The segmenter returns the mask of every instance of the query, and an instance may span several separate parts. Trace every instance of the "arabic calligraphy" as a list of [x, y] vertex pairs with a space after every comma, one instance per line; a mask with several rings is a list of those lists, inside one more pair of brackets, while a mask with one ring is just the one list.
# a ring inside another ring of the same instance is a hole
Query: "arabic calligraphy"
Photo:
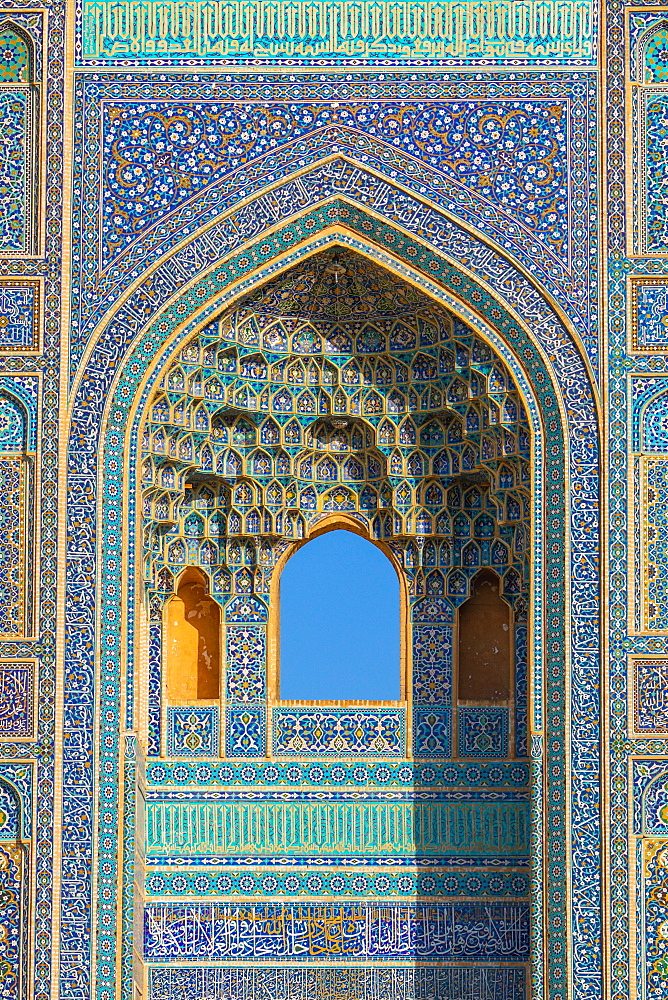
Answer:
[[640, 732], [654, 732], [665, 733], [668, 729], [668, 660], [654, 658], [635, 660], [635, 700], [636, 730]]
[[33, 662], [0, 662], [0, 737], [17, 738], [33, 736]]
[[508, 58], [542, 61], [556, 58], [579, 60], [592, 58], [594, 13], [591, 0], [527, 0], [521, 3], [509, 3], [505, 0], [437, 0], [392, 2], [327, 0], [296, 2], [288, 0], [88, 0], [84, 4], [82, 41], [84, 61], [108, 62], [117, 60], [158, 58], [173, 60], [182, 58], [221, 59], [234, 63], [259, 58], [290, 58], [308, 61], [329, 56], [340, 62], [370, 58], [395, 62], [462, 61], [487, 57], [495, 62]]
[[363, 997], [367, 1000], [432, 1000], [436, 997], [483, 997], [488, 1000], [526, 1000], [526, 970], [521, 967], [492, 968], [481, 966], [473, 968], [450, 967], [430, 968], [312, 968], [171, 968], [157, 967], [150, 969], [149, 1000], [190, 1000], [194, 997], [205, 997], [209, 1000], [254, 1000], [261, 997], [276, 1000], [358, 1000]]
[[395, 904], [350, 906], [342, 905], [286, 906], [278, 904], [235, 906], [216, 904], [155, 903], [145, 910], [145, 955], [148, 960], [179, 959], [237, 960], [290, 959], [313, 960], [341, 957], [363, 960], [396, 958], [523, 961], [529, 958], [529, 903], [495, 904], [463, 902], [424, 906]]

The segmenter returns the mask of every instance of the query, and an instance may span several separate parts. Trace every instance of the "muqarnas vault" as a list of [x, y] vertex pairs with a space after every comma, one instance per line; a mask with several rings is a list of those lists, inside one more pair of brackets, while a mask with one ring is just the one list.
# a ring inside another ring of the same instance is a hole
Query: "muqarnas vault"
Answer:
[[[202, 786], [186, 804], [172, 794], [176, 765], [148, 764], [144, 954], [157, 995], [187, 983], [242, 994], [250, 980], [285, 991], [381, 990], [385, 981], [414, 996], [429, 996], [490, 979], [509, 996], [524, 995], [529, 954], [527, 765], [508, 762], [526, 758], [526, 648], [530, 489], [530, 434], [520, 395], [506, 366], [483, 341], [423, 294], [356, 254], [336, 249], [317, 254], [272, 281], [190, 339], [161, 374], [142, 429], [143, 577], [149, 602], [148, 753], [176, 757], [277, 758], [283, 764], [187, 771], [189, 785], [201, 773], [233, 786], [240, 780], [265, 789], [245, 802], [238, 788], [213, 799]], [[397, 566], [404, 589], [404, 625], [413, 653], [405, 659], [401, 701], [376, 705], [297, 705], [281, 702], [277, 664], [268, 657], [268, 617], [281, 565], [303, 538], [342, 525], [378, 542]], [[482, 633], [473, 603], [484, 599], [487, 632], [498, 603], [503, 618], [494, 641], [506, 644], [497, 678], [460, 664], [458, 692], [453, 685], [453, 626], [459, 606], [473, 608], [469, 629]], [[245, 960], [319, 966], [230, 972], [200, 966], [233, 954]], [[244, 904], [229, 898], [236, 888], [258, 884], [274, 899]], [[349, 973], [326, 963], [375, 960], [385, 967]], [[323, 786], [316, 800], [306, 788], [286, 795], [284, 786], [299, 788], [305, 777]], [[223, 858], [265, 870], [234, 877]], [[188, 659], [183, 621], [200, 632]], [[438, 771], [399, 762], [412, 758], [439, 760]], [[441, 763], [452, 757], [486, 761], [485, 766]], [[421, 968], [386, 967], [408, 958]], [[223, 620], [224, 650], [216, 646]]]

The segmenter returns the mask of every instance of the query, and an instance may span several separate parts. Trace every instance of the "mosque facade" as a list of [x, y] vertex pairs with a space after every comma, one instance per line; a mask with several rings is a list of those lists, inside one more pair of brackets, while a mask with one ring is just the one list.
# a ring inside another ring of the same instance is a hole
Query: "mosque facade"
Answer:
[[[0, 14], [0, 1000], [668, 1000], [668, 7], [656, 0], [5, 0]], [[280, 575], [294, 553], [331, 530], [349, 530], [383, 552], [399, 583], [400, 676], [396, 701], [315, 701], [281, 696]]]

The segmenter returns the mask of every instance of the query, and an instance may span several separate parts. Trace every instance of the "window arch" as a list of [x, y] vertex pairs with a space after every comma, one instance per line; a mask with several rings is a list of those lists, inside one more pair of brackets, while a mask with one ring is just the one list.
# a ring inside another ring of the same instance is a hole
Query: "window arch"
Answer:
[[10, 21], [0, 22], [0, 83], [33, 83], [33, 48], [31, 40], [17, 25]]
[[30, 540], [27, 536], [28, 519], [27, 515], [32, 496], [33, 463], [26, 454], [28, 419], [23, 404], [7, 393], [0, 391], [0, 532], [3, 538], [3, 546], [0, 555], [0, 635], [16, 637], [28, 632], [31, 618], [30, 599], [31, 589], [25, 584], [31, 571], [29, 555], [31, 551]]
[[387, 553], [344, 520], [334, 520], [292, 549], [282, 568], [278, 581], [280, 632], [276, 637], [276, 653], [280, 648], [280, 665], [276, 663], [276, 695], [283, 700], [332, 701], [398, 701], [402, 696], [401, 587], [395, 565]]
[[13, 785], [4, 779], [0, 779], [0, 935], [2, 942], [2, 961], [0, 965], [0, 990], [4, 995], [15, 997], [19, 1000], [26, 996], [28, 987], [25, 976], [26, 967], [23, 952], [25, 945], [25, 932], [27, 876], [30, 850], [29, 845], [24, 838], [21, 796]]
[[642, 411], [641, 424], [642, 430], [641, 447], [644, 452], [655, 452], [661, 453], [668, 452], [668, 394], [663, 392], [649, 399]]
[[668, 20], [663, 19], [652, 26], [642, 37], [637, 47], [637, 58], [638, 62], [637, 75], [641, 82], [651, 84], [663, 84], [668, 83]]
[[36, 99], [37, 89], [34, 83], [34, 57], [32, 41], [22, 29], [9, 20], [0, 23], [0, 113], [4, 154], [0, 161], [0, 183], [4, 190], [0, 215], [0, 252], [25, 255], [33, 253], [35, 169], [35, 153], [37, 130]]
[[474, 577], [471, 586], [471, 595], [458, 609], [458, 704], [507, 704], [511, 695], [512, 673], [511, 608], [500, 595], [501, 581], [496, 573], [488, 569], [484, 569]]
[[218, 699], [220, 684], [220, 608], [208, 592], [208, 583], [204, 574], [195, 568], [189, 566], [180, 577], [176, 594], [167, 601], [166, 608], [166, 650], [168, 699], [172, 702]]
[[665, 252], [668, 245], [668, 227], [662, 195], [664, 125], [668, 98], [668, 18], [655, 21], [642, 33], [630, 51], [630, 75], [633, 82], [628, 96], [636, 117], [634, 149], [635, 168], [638, 178], [638, 190], [634, 192], [634, 197], [642, 208], [637, 214], [634, 227], [635, 252], [643, 256]]

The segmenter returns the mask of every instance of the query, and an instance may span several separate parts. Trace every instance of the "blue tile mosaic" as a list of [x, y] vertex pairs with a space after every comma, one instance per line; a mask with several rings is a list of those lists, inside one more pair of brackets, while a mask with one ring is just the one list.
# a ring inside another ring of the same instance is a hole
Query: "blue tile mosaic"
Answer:
[[226, 672], [227, 696], [229, 701], [246, 704], [263, 702], [265, 695], [265, 663], [266, 657], [264, 629], [248, 626], [228, 625], [226, 632], [227, 649]]
[[217, 706], [202, 707], [186, 706], [176, 707], [170, 705], [167, 709], [167, 755], [179, 757], [184, 756], [198, 757], [207, 756], [217, 756], [219, 752], [219, 711]]
[[231, 757], [253, 757], [264, 756], [266, 743], [266, 729], [265, 708], [247, 707], [226, 708], [226, 754]]
[[660, 658], [638, 658], [633, 661], [634, 673], [635, 729], [640, 733], [668, 734], [668, 660]]
[[457, 711], [458, 725], [458, 752], [460, 757], [506, 757], [508, 753], [508, 709], [503, 707], [487, 708], [459, 707]]
[[[0, 25], [0, 93], [3, 115], [0, 307], [0, 597], [0, 958], [0, 996], [13, 1000], [131, 1000], [277, 998], [406, 1000], [630, 997], [664, 1000], [665, 847], [661, 816], [665, 751], [661, 656], [665, 653], [664, 392], [668, 386], [662, 288], [668, 274], [663, 214], [666, 14], [657, 7], [575, 0], [328, 4], [77, 0], [71, 9], [55, 3], [7, 10]], [[289, 554], [329, 517], [341, 517], [391, 554], [403, 584], [406, 623], [402, 702], [370, 705], [277, 704], [276, 577]], [[477, 570], [494, 567], [514, 620], [514, 719], [494, 706], [453, 707], [458, 617]], [[169, 702], [174, 650], [162, 628], [163, 609], [190, 564], [201, 570], [221, 613], [220, 704]], [[640, 760], [652, 775], [643, 787], [645, 821], [631, 832], [629, 776]], [[629, 386], [651, 376], [657, 386], [628, 414]], [[599, 645], [601, 593], [611, 638], [602, 681]], [[599, 879], [602, 826], [609, 825], [608, 881]], [[599, 542], [599, 511], [606, 511], [610, 551]], [[629, 467], [629, 431], [637, 445], [638, 478]], [[638, 528], [628, 532], [629, 493]], [[152, 851], [144, 868], [144, 828]]]
[[[3, 141], [0, 151], [0, 183], [4, 199], [3, 211], [0, 215], [0, 250], [6, 254], [27, 254], [31, 249], [33, 175], [32, 170], [32, 159], [35, 142], [33, 111], [33, 96], [29, 87], [0, 88], [0, 113], [3, 123]], [[14, 324], [14, 333], [20, 335], [19, 326]]]
[[449, 757], [452, 751], [451, 720], [451, 709], [416, 709], [413, 714], [413, 731], [414, 755], [419, 758], [426, 758], [431, 757], [440, 758]]
[[344, 756], [348, 755], [395, 756], [404, 756], [405, 728], [405, 714], [403, 709], [360, 709], [276, 708], [272, 711], [273, 735], [273, 753], [278, 756], [319, 756], [323, 755]]

